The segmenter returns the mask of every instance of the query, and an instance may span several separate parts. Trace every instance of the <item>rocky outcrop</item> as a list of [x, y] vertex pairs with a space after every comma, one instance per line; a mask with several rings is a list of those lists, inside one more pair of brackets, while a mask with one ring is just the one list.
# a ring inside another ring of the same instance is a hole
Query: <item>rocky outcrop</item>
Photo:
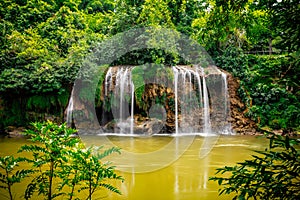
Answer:
[[240, 86], [239, 81], [239, 80], [227, 72], [223, 72], [227, 74], [228, 88], [229, 95], [230, 101], [230, 113], [231, 111], [229, 122], [230, 120], [232, 128], [237, 134], [248, 135], [252, 135], [259, 134], [256, 123], [250, 119], [246, 117], [244, 113], [248, 110], [247, 109], [245, 105], [242, 101], [238, 94], [238, 90]]
[[[133, 67], [112, 67], [107, 74], [104, 82], [102, 86], [102, 94], [100, 98], [102, 101], [107, 100], [107, 106], [104, 102], [102, 107], [96, 108], [97, 117], [100, 125], [106, 133], [131, 133], [149, 135], [163, 133], [175, 133], [175, 123], [176, 119], [175, 112], [175, 92], [173, 80], [167, 76], [155, 76], [155, 80], [148, 80], [144, 77], [143, 91], [139, 95], [135, 94], [134, 106], [134, 126], [132, 129], [132, 119], [130, 118], [132, 106], [131, 102], [126, 98], [130, 98], [131, 92], [131, 76], [129, 72]], [[225, 75], [215, 68], [214, 71], [207, 71], [199, 75], [189, 71], [180, 71], [189, 74], [183, 79], [178, 79], [177, 103], [178, 113], [177, 117], [179, 128], [183, 131], [195, 130], [200, 131], [205, 128], [204, 123], [209, 115], [211, 128], [212, 132], [224, 133], [228, 133], [230, 125], [229, 121], [234, 132], [238, 134], [249, 134], [253, 135], [258, 133], [256, 123], [244, 115], [247, 110], [244, 104], [238, 94], [239, 85], [239, 81], [230, 74], [224, 71], [227, 76], [227, 82], [228, 92], [226, 88]], [[74, 98], [74, 113], [79, 115], [75, 123], [77, 128], [94, 127], [93, 123], [86, 123], [94, 107], [86, 102], [84, 107]], [[208, 92], [206, 96], [209, 100], [209, 114], [204, 114], [205, 109], [204, 96], [205, 81]], [[113, 102], [120, 94], [124, 95], [122, 103], [123, 111], [126, 111], [124, 115], [121, 115], [120, 108], [120, 102]], [[124, 84], [123, 93], [118, 93], [120, 89]], [[230, 106], [230, 116], [227, 114]], [[179, 70], [186, 66], [180, 66]], [[122, 116], [122, 121], [118, 116]], [[228, 97], [230, 104], [228, 103]]]
[[[134, 123], [133, 132], [134, 134], [147, 136], [163, 132], [165, 127], [165, 123], [161, 120], [154, 118], [144, 117], [139, 114], [138, 114], [134, 116]], [[102, 127], [104, 132], [107, 133], [122, 133], [126, 134], [130, 133], [130, 122], [131, 118], [128, 118], [128, 119], [122, 122], [121, 123], [113, 120], [109, 122], [104, 126]]]
[[[153, 83], [149, 84], [145, 84], [145, 90], [142, 96], [142, 101], [145, 102], [143, 108], [146, 113], [146, 116], [149, 116], [151, 119], [151, 115], [160, 115], [158, 116], [153, 116], [165, 121], [164, 127], [161, 131], [165, 131], [165, 133], [174, 133], [175, 131], [175, 115], [174, 111], [175, 109], [174, 100], [175, 96], [173, 91], [170, 87], [166, 87], [162, 85], [158, 84], [154, 84]], [[160, 106], [164, 108], [162, 109], [158, 109], [160, 108], [155, 109], [155, 106], [152, 105], [162, 105]]]

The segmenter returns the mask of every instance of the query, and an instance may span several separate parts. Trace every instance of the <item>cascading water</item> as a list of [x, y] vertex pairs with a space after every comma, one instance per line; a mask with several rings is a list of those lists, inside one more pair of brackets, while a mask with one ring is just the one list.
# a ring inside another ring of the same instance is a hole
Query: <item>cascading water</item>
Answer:
[[112, 84], [112, 71], [111, 69], [113, 68], [109, 68], [106, 74], [105, 81], [105, 90], [104, 88], [105, 96], [109, 95], [108, 94], [108, 91], [110, 91], [110, 87]]
[[[114, 95], [114, 103], [109, 103], [120, 105], [113, 112], [114, 116], [118, 122], [118, 126], [120, 129], [119, 133], [128, 133], [128, 127], [130, 128], [129, 131], [133, 135], [134, 119], [134, 85], [131, 79], [131, 71], [134, 67], [118, 67], [115, 71], [111, 70], [114, 68], [109, 68], [106, 74], [105, 78], [105, 82], [104, 93], [106, 98], [110, 94]], [[128, 106], [129, 102], [131, 102], [130, 109], [130, 113]], [[129, 120], [127, 120], [128, 116], [131, 116]], [[110, 106], [112, 105], [107, 105]]]
[[[175, 107], [176, 133], [193, 132], [202, 132], [209, 135], [211, 133], [210, 122], [210, 111], [209, 100], [204, 72], [202, 68], [198, 68], [194, 69], [181, 66], [173, 66], [174, 77], [175, 97]], [[200, 111], [202, 107], [202, 114], [203, 118], [201, 121], [198, 116], [192, 115], [193, 120], [191, 117], [191, 110], [193, 110], [196, 108]], [[182, 101], [180, 102], [181, 111], [181, 126], [179, 126], [178, 121], [178, 104], [178, 100]], [[202, 120], [203, 125], [203, 129], [201, 130], [197, 128], [197, 124], [201, 123]], [[194, 103], [195, 99], [199, 98], [197, 104]], [[202, 76], [202, 83], [203, 89], [201, 86], [201, 78]], [[195, 124], [190, 124], [192, 120]], [[180, 92], [178, 94], [178, 87]]]
[[227, 119], [229, 115], [230, 111], [229, 102], [228, 97], [229, 99], [228, 88], [227, 79], [227, 75], [223, 72], [222, 71], [222, 77], [224, 86], [223, 88], [224, 92], [225, 104], [224, 105], [225, 120], [223, 121], [227, 122], [224, 126], [223, 130], [223, 134], [232, 134], [232, 128], [230, 123], [228, 123], [228, 119]]
[[130, 115], [131, 113], [130, 122], [130, 134], [133, 134], [134, 132], [134, 85], [132, 81], [131, 82], [131, 111]]
[[197, 69], [197, 73], [194, 75], [196, 75], [196, 79], [198, 88], [198, 92], [199, 102], [201, 103], [203, 101], [202, 92], [202, 88], [200, 74], [203, 74], [203, 70], [197, 68], [196, 71]]
[[72, 90], [69, 100], [68, 105], [66, 111], [66, 122], [69, 127], [72, 127], [73, 119], [74, 102], [74, 90]]
[[173, 66], [174, 78], [174, 89], [175, 87], [174, 91], [175, 95], [174, 93], [175, 99], [174, 98], [175, 103], [175, 134], [178, 135], [178, 70], [174, 67]]
[[210, 111], [209, 100], [207, 88], [206, 84], [206, 80], [204, 76], [203, 77], [203, 107], [204, 123], [204, 133], [208, 135], [211, 133], [210, 116]]
[[[156, 87], [149, 92], [144, 91], [145, 94], [152, 94], [154, 99], [159, 99], [162, 93], [167, 93], [167, 103], [163, 104], [161, 108], [166, 110], [164, 114], [168, 113], [167, 119], [163, 123], [165, 127], [168, 122], [168, 126], [173, 126], [173, 129], [160, 128], [162, 131], [167, 130], [174, 130], [170, 132], [155, 132], [158, 133], [174, 133], [175, 135], [194, 134], [208, 135], [216, 133], [231, 134], [231, 127], [228, 121], [229, 107], [226, 74], [222, 72], [215, 67], [205, 68], [205, 69], [198, 66], [174, 66], [170, 69], [173, 74], [172, 83], [159, 88], [159, 84], [155, 83]], [[140, 118], [140, 111], [145, 113], [149, 112], [149, 108], [143, 111], [143, 108], [135, 102], [136, 90], [141, 87], [134, 85], [133, 77], [138, 77], [132, 73], [134, 69], [139, 67], [127, 66], [109, 67], [106, 73], [102, 88], [102, 114], [100, 122], [102, 128], [111, 127], [107, 133], [136, 134], [142, 133], [137, 130], [137, 123], [135, 120]], [[67, 109], [67, 121], [70, 125], [72, 121], [72, 113], [76, 106], [73, 97], [73, 91]], [[156, 115], [152, 115], [142, 118], [147, 121], [151, 121]], [[143, 105], [153, 105], [153, 102], [143, 102]], [[154, 121], [151, 126], [156, 125]], [[148, 124], [141, 124], [145, 126]]]

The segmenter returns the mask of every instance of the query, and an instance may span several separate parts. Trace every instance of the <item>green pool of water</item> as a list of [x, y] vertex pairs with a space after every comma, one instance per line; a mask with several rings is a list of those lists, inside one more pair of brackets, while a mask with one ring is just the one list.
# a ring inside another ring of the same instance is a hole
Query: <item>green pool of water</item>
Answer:
[[[233, 165], [237, 162], [250, 158], [253, 153], [251, 150], [260, 149], [264, 149], [268, 143], [265, 139], [252, 136], [225, 136], [204, 138], [199, 136], [171, 137], [160, 136], [152, 137], [127, 137], [109, 136], [105, 137], [101, 136], [85, 136], [81, 139], [88, 145], [93, 144], [95, 145], [104, 144], [104, 146], [117, 146], [122, 148], [122, 154], [108, 157], [118, 169], [118, 173], [125, 178], [125, 182], [112, 182], [121, 190], [122, 195], [115, 194], [101, 189], [96, 195], [95, 199], [132, 200], [193, 200], [231, 199], [230, 196], [218, 196], [218, 191], [219, 187], [216, 182], [208, 181], [209, 176], [214, 176], [215, 169], [227, 165]], [[0, 138], [0, 156], [9, 155], [15, 155], [20, 146], [30, 142], [23, 138]], [[22, 195], [26, 185], [26, 181], [14, 187], [14, 193], [17, 197]], [[0, 189], [0, 195], [6, 192]], [[0, 199], [4, 199], [2, 195]], [[38, 197], [33, 199], [39, 199]]]

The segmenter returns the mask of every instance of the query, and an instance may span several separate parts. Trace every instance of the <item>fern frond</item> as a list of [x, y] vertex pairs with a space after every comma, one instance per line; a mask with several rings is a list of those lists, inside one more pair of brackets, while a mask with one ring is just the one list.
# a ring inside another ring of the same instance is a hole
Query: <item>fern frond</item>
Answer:
[[121, 149], [118, 147], [112, 147], [108, 149], [101, 153], [98, 153], [97, 156], [98, 159], [101, 159], [106, 157], [113, 153], [116, 153], [121, 154], [121, 150], [120, 152]]
[[105, 183], [101, 183], [100, 185], [99, 183], [99, 186], [107, 189], [111, 191], [121, 195], [121, 192], [115, 187], [110, 184]]

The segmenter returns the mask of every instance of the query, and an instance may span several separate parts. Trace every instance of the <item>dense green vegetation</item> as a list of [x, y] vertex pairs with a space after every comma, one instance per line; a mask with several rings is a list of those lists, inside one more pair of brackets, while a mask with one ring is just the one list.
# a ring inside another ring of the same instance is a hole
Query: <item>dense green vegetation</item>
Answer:
[[[299, 2], [294, 0], [270, 0], [266, 1], [250, 0], [227, 1], [217, 0], [192, 0], [188, 1], [180, 0], [139, 0], [135, 1], [123, 0], [64, 0], [36, 0], [32, 1], [6, 0], [0, 0], [0, 110], [0, 130], [10, 125], [26, 125], [29, 121], [42, 120], [56, 116], [55, 120], [59, 121], [63, 120], [63, 114], [71, 88], [84, 58], [98, 43], [119, 33], [130, 29], [147, 26], [170, 28], [187, 35], [195, 40], [206, 49], [213, 58], [218, 66], [227, 70], [241, 79], [240, 95], [247, 104], [248, 110], [247, 115], [255, 120], [261, 128], [283, 129], [287, 132], [300, 130], [299, 115], [300, 101], [298, 73], [299, 75], [300, 13]], [[141, 64], [145, 63], [180, 64], [186, 62], [172, 53], [165, 52], [160, 49], [148, 49], [129, 53], [112, 64]]]
[[[105, 162], [101, 162], [101, 159], [113, 153], [120, 153], [120, 149], [113, 147], [104, 151], [100, 148], [91, 147], [85, 148], [78, 137], [71, 136], [77, 131], [67, 127], [66, 124], [58, 125], [52, 122], [49, 121], [41, 123], [32, 123], [32, 129], [26, 130], [24, 134], [30, 138], [32, 144], [22, 146], [17, 152], [28, 152], [31, 154], [24, 157], [24, 153], [20, 157], [6, 156], [0, 158], [0, 188], [8, 191], [9, 199], [19, 198], [30, 199], [35, 195], [48, 200], [60, 197], [64, 199], [78, 199], [77, 196], [81, 193], [81, 199], [91, 200], [97, 189], [104, 188], [116, 193], [121, 194], [119, 190], [107, 181], [111, 179], [122, 180], [124, 179], [115, 173], [114, 167]], [[30, 180], [23, 194], [12, 194], [12, 188], [16, 183], [20, 183], [25, 178]], [[27, 164], [24, 168], [24, 162]], [[80, 191], [88, 191], [83, 193]]]
[[226, 194], [235, 193], [233, 199], [238, 199], [242, 200], [247, 199], [284, 199], [288, 200], [293, 199], [299, 199], [300, 195], [299, 189], [300, 185], [300, 152], [299, 150], [300, 140], [292, 139], [287, 136], [285, 137], [272, 134], [269, 137], [269, 148], [265, 149], [265, 151], [255, 151], [256, 155], [252, 155], [252, 159], [239, 163], [235, 166], [227, 166], [217, 169], [217, 174], [225, 174], [226, 177], [210, 177], [210, 180], [216, 181], [223, 188], [219, 190], [219, 194]]
[[275, 129], [282, 129], [284, 133], [292, 132], [298, 130], [299, 132], [300, 124], [300, 99], [298, 75], [300, 70], [297, 58], [285, 55], [256, 55], [246, 54], [241, 50], [233, 47], [225, 50], [223, 55], [218, 57], [216, 62], [226, 70], [230, 72], [241, 80], [240, 85], [239, 94], [240, 96], [246, 104], [248, 109], [247, 114], [245, 115], [256, 121], [259, 127], [266, 130]]

